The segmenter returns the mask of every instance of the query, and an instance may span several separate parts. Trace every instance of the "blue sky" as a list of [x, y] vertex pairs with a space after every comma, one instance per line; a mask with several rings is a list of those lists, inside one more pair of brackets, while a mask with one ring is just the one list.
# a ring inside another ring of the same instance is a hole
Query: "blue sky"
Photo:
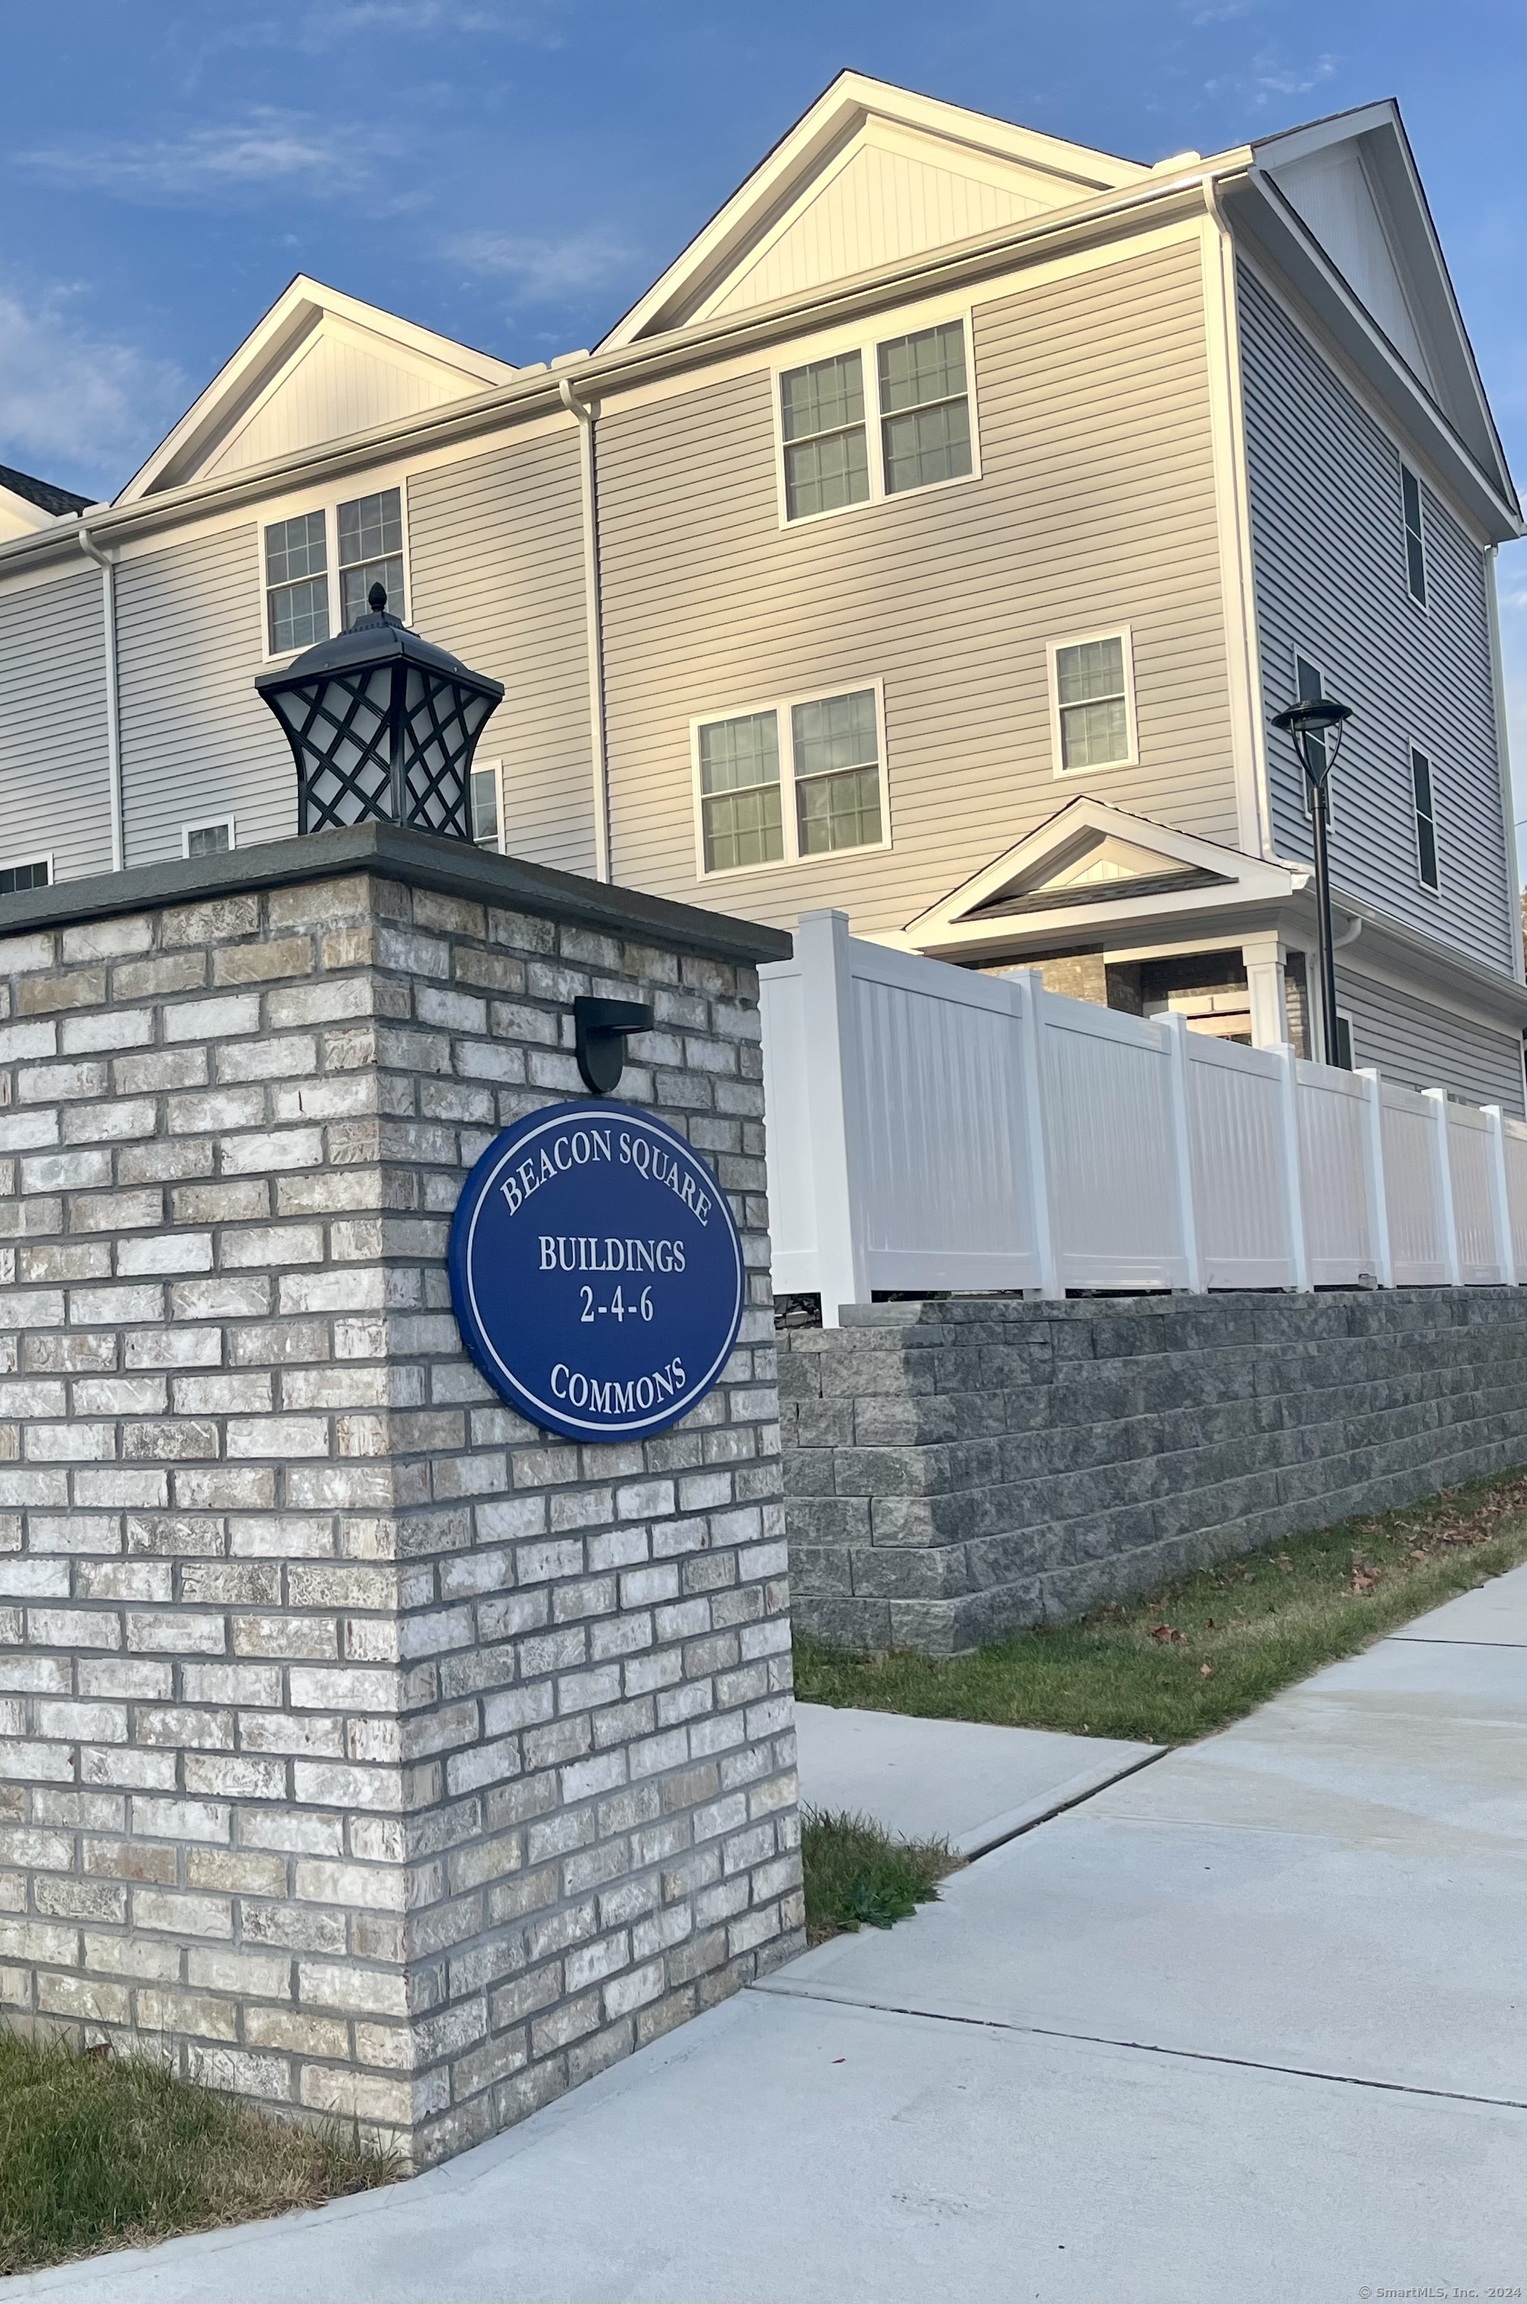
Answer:
[[[1188, 146], [1209, 151], [1380, 95], [1399, 96], [1518, 483], [1527, 483], [1527, 164], [1519, 131], [1527, 79], [1527, 27], [1519, 0], [1079, 0], [1043, 7], [1000, 0], [762, 0], [653, 5], [651, 0], [256, 0], [177, 7], [155, 0], [61, 0], [5, 13], [12, 127], [0, 160], [0, 459], [101, 497], [112, 495], [298, 269], [515, 361], [593, 343], [843, 65], [1146, 162]], [[1502, 558], [1520, 812], [1527, 816], [1527, 543]]]

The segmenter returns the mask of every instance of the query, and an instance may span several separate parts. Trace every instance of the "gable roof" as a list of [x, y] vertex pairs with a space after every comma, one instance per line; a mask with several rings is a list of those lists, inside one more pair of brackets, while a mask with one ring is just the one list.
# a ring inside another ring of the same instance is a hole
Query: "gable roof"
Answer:
[[0, 463], [0, 489], [27, 502], [51, 517], [80, 512], [88, 507], [92, 500]]
[[299, 274], [115, 501], [124, 504], [198, 478], [228, 474], [496, 387], [517, 375], [513, 367]]
[[1145, 167], [845, 70], [834, 80], [598, 348], [610, 351], [702, 318], [737, 313], [841, 278], [1151, 179]]
[[1253, 902], [1282, 902], [1306, 885], [1308, 869], [1263, 861], [1088, 797], [1071, 802], [909, 923], [896, 942], [920, 953], [975, 957], [1025, 942], [1072, 938], [1109, 927]]

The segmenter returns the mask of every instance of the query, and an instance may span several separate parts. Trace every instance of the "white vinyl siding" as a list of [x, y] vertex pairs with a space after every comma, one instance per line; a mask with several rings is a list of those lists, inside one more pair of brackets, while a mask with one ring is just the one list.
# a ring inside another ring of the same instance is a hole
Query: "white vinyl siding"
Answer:
[[[1253, 271], [1241, 265], [1240, 328], [1260, 652], [1268, 720], [1284, 706], [1296, 647], [1320, 663], [1327, 689], [1355, 709], [1333, 777], [1332, 877], [1337, 890], [1508, 974], [1519, 927], [1512, 843], [1503, 808], [1484, 556], [1440, 498], [1422, 483], [1428, 615], [1420, 618], [1404, 584], [1401, 552], [1402, 458], [1396, 445]], [[1411, 745], [1446, 761], [1446, 870], [1437, 894], [1418, 881]], [[1282, 855], [1310, 857], [1312, 840], [1297, 761], [1290, 740], [1269, 727], [1267, 742], [1275, 848]]]
[[888, 843], [888, 813], [878, 689], [869, 685], [834, 695], [792, 700], [696, 722], [692, 731], [700, 875], [745, 871]]
[[53, 877], [60, 880], [112, 869], [111, 807], [107, 763], [106, 687], [101, 573], [81, 565], [78, 572], [0, 591], [0, 857], [10, 863], [30, 862], [42, 855], [41, 840], [48, 842]]
[[616, 879], [680, 900], [714, 900], [700, 875], [690, 726], [785, 699], [847, 693], [881, 674], [895, 848], [846, 848], [775, 865], [723, 901], [788, 928], [805, 908], [841, 904], [860, 933], [895, 932], [1055, 812], [1048, 642], [1131, 628], [1141, 766], [1094, 771], [1088, 793], [1208, 838], [1234, 843], [1237, 826], [1199, 250], [1194, 239], [976, 304], [972, 320], [982, 482], [905, 492], [891, 519], [847, 514], [784, 527], [770, 448], [777, 436], [777, 376], [768, 365], [632, 407], [609, 401], [599, 435], [613, 862]]

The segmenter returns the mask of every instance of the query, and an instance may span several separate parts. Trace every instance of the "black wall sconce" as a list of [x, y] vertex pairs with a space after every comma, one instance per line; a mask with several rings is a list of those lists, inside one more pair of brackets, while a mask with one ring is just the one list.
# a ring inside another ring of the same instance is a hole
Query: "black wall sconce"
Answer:
[[612, 1096], [621, 1080], [626, 1054], [625, 1036], [651, 1030], [655, 1019], [650, 1004], [580, 996], [573, 1001], [576, 1057], [580, 1074], [592, 1095]]

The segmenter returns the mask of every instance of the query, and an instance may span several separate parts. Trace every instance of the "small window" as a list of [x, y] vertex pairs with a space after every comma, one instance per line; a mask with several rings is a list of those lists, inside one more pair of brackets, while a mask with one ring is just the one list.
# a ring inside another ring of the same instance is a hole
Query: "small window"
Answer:
[[265, 538], [268, 637], [270, 654], [277, 655], [298, 651], [327, 638], [330, 631], [325, 522], [322, 510], [270, 525]]
[[183, 856], [189, 859], [206, 857], [231, 851], [235, 846], [235, 819], [229, 818], [197, 824], [183, 826], [182, 833]]
[[[1320, 700], [1325, 694], [1322, 671], [1313, 660], [1296, 651], [1294, 661], [1296, 698], [1301, 701]], [[1313, 811], [1309, 780], [1296, 756], [1296, 770], [1299, 775], [1302, 802], [1305, 814], [1312, 817]], [[1323, 762], [1326, 754], [1326, 739], [1324, 735], [1312, 734], [1309, 739], [1310, 753]], [[1335, 821], [1331, 784], [1326, 782], [1326, 813], [1328, 826]]]
[[1352, 1023], [1349, 1015], [1338, 1010], [1336, 1015], [1335, 1046], [1335, 1059], [1338, 1066], [1348, 1071], [1355, 1070], [1353, 1047]]
[[52, 885], [52, 857], [37, 857], [0, 866], [0, 896], [7, 896]]
[[702, 726], [699, 732], [699, 765], [705, 870], [709, 872], [736, 869], [781, 860], [784, 854], [777, 715], [772, 709]]
[[1401, 465], [1401, 487], [1407, 579], [1410, 595], [1421, 607], [1427, 604], [1426, 560], [1420, 484], [1416, 473]]
[[843, 848], [878, 845], [882, 838], [876, 697], [873, 690], [796, 705], [792, 708], [792, 737], [799, 851], [802, 857]]
[[1434, 892], [1440, 887], [1434, 808], [1432, 766], [1428, 755], [1413, 747], [1410, 754], [1418, 875], [1422, 886]]
[[790, 371], [781, 376], [781, 406], [788, 515], [793, 520], [866, 500], [869, 493], [862, 359], [856, 350]]
[[1117, 633], [1055, 646], [1052, 650], [1052, 694], [1058, 767], [1063, 773], [1129, 763], [1134, 759], [1132, 677], [1128, 633]]
[[342, 629], [347, 630], [368, 611], [368, 593], [378, 581], [386, 589], [388, 613], [405, 617], [401, 491], [395, 488], [338, 505], [337, 518], [341, 616]]
[[955, 322], [914, 333], [877, 346], [885, 488], [887, 495], [971, 474], [972, 466], [963, 323]]
[[494, 762], [474, 767], [471, 773], [470, 798], [473, 840], [477, 844], [500, 852], [502, 845], [500, 794], [501, 763]]

